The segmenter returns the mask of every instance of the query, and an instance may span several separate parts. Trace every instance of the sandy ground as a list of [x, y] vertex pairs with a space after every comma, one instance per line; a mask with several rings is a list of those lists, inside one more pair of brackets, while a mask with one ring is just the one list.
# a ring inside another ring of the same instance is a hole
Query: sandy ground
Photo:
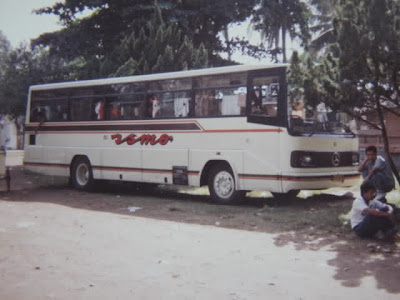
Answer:
[[[336, 279], [337, 269], [329, 263], [338, 257], [331, 247], [340, 247], [341, 243], [321, 248], [317, 251], [296, 249], [295, 245], [275, 246], [277, 235], [172, 222], [84, 210], [46, 203], [14, 202], [0, 201], [0, 277], [0, 299], [267, 299], [398, 299], [399, 296], [379, 288], [373, 275], [366, 270], [364, 277], [358, 279], [357, 287], [345, 287], [341, 281]], [[368, 265], [383, 258], [378, 256], [369, 258]]]
[[184, 189], [179, 191], [151, 186], [140, 187], [130, 184], [100, 182], [93, 193], [85, 193], [72, 190], [65, 179], [35, 175], [25, 172], [16, 159], [12, 168], [12, 191], [9, 195], [0, 181], [0, 299], [234, 299], [360, 299], [398, 299], [400, 295], [400, 245], [379, 241], [358, 239], [350, 229], [339, 221], [339, 216], [349, 210], [351, 199], [329, 195], [320, 195], [278, 203], [270, 198], [247, 197], [246, 203], [234, 206], [222, 206], [211, 203], [208, 198]]

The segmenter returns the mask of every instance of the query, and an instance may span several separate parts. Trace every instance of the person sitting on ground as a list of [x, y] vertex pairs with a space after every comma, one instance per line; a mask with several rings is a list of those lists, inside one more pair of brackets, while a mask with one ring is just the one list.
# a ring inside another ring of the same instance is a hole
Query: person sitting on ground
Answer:
[[366, 157], [364, 161], [359, 165], [358, 171], [361, 172], [364, 179], [363, 183], [367, 182], [371, 182], [377, 189], [377, 193], [376, 200], [386, 203], [386, 194], [394, 188], [395, 184], [394, 180], [393, 175], [389, 166], [383, 157], [377, 155], [377, 148], [374, 146], [368, 146], [365, 151]]
[[369, 203], [376, 197], [376, 189], [374, 185], [369, 182], [361, 184], [361, 195], [354, 200], [350, 214], [351, 227], [358, 236], [362, 238], [371, 238], [380, 231], [388, 238], [395, 237], [398, 229], [395, 225], [395, 221], [392, 214], [378, 209], [369, 207]]

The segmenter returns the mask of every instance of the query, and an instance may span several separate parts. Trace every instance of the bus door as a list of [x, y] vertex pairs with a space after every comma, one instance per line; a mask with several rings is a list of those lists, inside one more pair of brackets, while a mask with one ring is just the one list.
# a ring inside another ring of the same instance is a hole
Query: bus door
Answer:
[[284, 76], [286, 75], [283, 68], [250, 74], [248, 81], [248, 89], [246, 110], [248, 123], [252, 124], [255, 130], [249, 134], [249, 148], [245, 157], [244, 168], [245, 170], [243, 178], [248, 179], [241, 183], [249, 190], [260, 189], [265, 189], [279, 192], [281, 188], [281, 174], [280, 135], [283, 131], [286, 123], [284, 115], [285, 107], [284, 94], [286, 93]]

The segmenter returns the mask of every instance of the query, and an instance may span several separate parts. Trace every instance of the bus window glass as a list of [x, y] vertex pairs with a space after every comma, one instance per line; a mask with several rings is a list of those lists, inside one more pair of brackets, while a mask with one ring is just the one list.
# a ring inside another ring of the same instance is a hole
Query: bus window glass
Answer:
[[186, 117], [189, 116], [190, 101], [191, 97], [190, 96], [190, 92], [186, 91], [182, 91], [180, 92], [175, 92], [174, 95], [174, 116], [178, 118], [182, 117]]
[[100, 120], [104, 120], [104, 101], [100, 99], [92, 103], [92, 98], [75, 98], [70, 100], [70, 117], [71, 121], [77, 121]]
[[30, 122], [41, 122], [46, 121], [46, 119], [45, 106], [41, 105], [41, 103], [37, 101], [38, 102], [33, 102], [33, 100], [31, 104], [30, 117]]
[[117, 97], [110, 98], [108, 99], [107, 114], [107, 119], [113, 120], [117, 120], [121, 119], [124, 120], [133, 119], [137, 119], [143, 116], [143, 108], [144, 94], [133, 94], [129, 95], [125, 95]]
[[354, 136], [357, 130], [356, 124], [355, 120], [345, 113], [331, 108], [323, 102], [308, 101], [304, 95], [304, 88], [294, 84], [288, 84], [288, 111], [290, 132], [295, 135], [301, 135], [328, 134], [350, 135]]
[[278, 103], [279, 85], [279, 77], [275, 76], [264, 76], [262, 77], [258, 77], [253, 79], [252, 89], [251, 94], [251, 113], [254, 115], [273, 117], [277, 116]]
[[141, 93], [145, 92], [145, 84], [143, 83], [127, 83], [123, 84], [115, 84], [107, 86], [103, 86], [102, 89], [102, 95], [117, 95], [117, 94], [121, 95], [137, 93]]
[[160, 104], [159, 102], [160, 107], [159, 114], [160, 117], [174, 117], [174, 104], [173, 93], [162, 93], [161, 95], [160, 93], [158, 99], [160, 99]]
[[220, 102], [221, 106], [220, 110], [222, 115], [242, 115], [245, 113], [246, 95], [246, 87], [241, 87], [239, 88], [221, 89], [216, 91], [216, 93], [221, 100]]
[[154, 93], [149, 94], [147, 98], [146, 105], [146, 117], [151, 118], [175, 118], [186, 117], [189, 115], [190, 99], [190, 91], [180, 91], [178, 92]]
[[195, 92], [195, 115], [199, 117], [212, 116], [217, 116], [221, 115], [220, 108], [220, 100], [216, 94], [215, 95], [215, 90], [200, 90]]
[[65, 90], [48, 90], [50, 91], [33, 92], [32, 97], [30, 117], [30, 122], [57, 121], [66, 121], [68, 118], [68, 102]]
[[184, 79], [176, 79], [159, 81], [155, 83], [150, 83], [150, 90], [159, 91], [159, 90], [168, 91], [188, 90], [192, 88], [192, 82], [191, 78], [186, 78]]
[[199, 77], [194, 79], [194, 84], [196, 88], [219, 87], [240, 86], [240, 85], [245, 86], [247, 83], [247, 75], [244, 73], [235, 73], [233, 74], [215, 75], [209, 76], [205, 76]]
[[99, 96], [95, 97], [95, 92], [98, 87], [90, 87], [88, 88], [78, 88], [70, 90], [70, 117], [72, 121], [105, 120], [105, 103], [104, 99]]
[[196, 91], [195, 96], [195, 108], [196, 116], [213, 116], [244, 115], [245, 111], [247, 89], [244, 85], [243, 87], [231, 88], [225, 88], [209, 90], [202, 90]]
[[44, 121], [48, 122], [57, 121], [64, 121], [68, 120], [68, 104], [67, 100], [57, 100], [53, 101], [40, 101], [33, 105], [31, 115], [31, 121], [36, 122], [40, 122]]

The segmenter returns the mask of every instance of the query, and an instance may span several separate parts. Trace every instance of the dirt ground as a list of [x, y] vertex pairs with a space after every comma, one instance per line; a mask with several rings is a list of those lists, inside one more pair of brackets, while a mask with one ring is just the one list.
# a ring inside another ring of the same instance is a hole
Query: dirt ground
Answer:
[[5, 193], [5, 184], [0, 186], [0, 201], [40, 202], [57, 204], [82, 209], [174, 221], [277, 234], [275, 241], [277, 248], [290, 244], [294, 245], [296, 249], [318, 250], [331, 245], [331, 251], [337, 252], [337, 257], [328, 263], [336, 269], [335, 279], [341, 281], [343, 286], [354, 287], [359, 286], [362, 278], [366, 276], [374, 276], [379, 289], [383, 289], [390, 293], [400, 293], [400, 244], [386, 241], [374, 240], [362, 240], [356, 237], [347, 222], [340, 218], [350, 210], [352, 198], [325, 194], [316, 195], [305, 198], [296, 198], [277, 201], [273, 198], [248, 195], [242, 204], [227, 206], [217, 205], [211, 202], [203, 189], [179, 188], [118, 182], [98, 182], [93, 192], [79, 192], [69, 187], [67, 178], [41, 176], [24, 171], [22, 167], [13, 167], [12, 172], [11, 193]]

